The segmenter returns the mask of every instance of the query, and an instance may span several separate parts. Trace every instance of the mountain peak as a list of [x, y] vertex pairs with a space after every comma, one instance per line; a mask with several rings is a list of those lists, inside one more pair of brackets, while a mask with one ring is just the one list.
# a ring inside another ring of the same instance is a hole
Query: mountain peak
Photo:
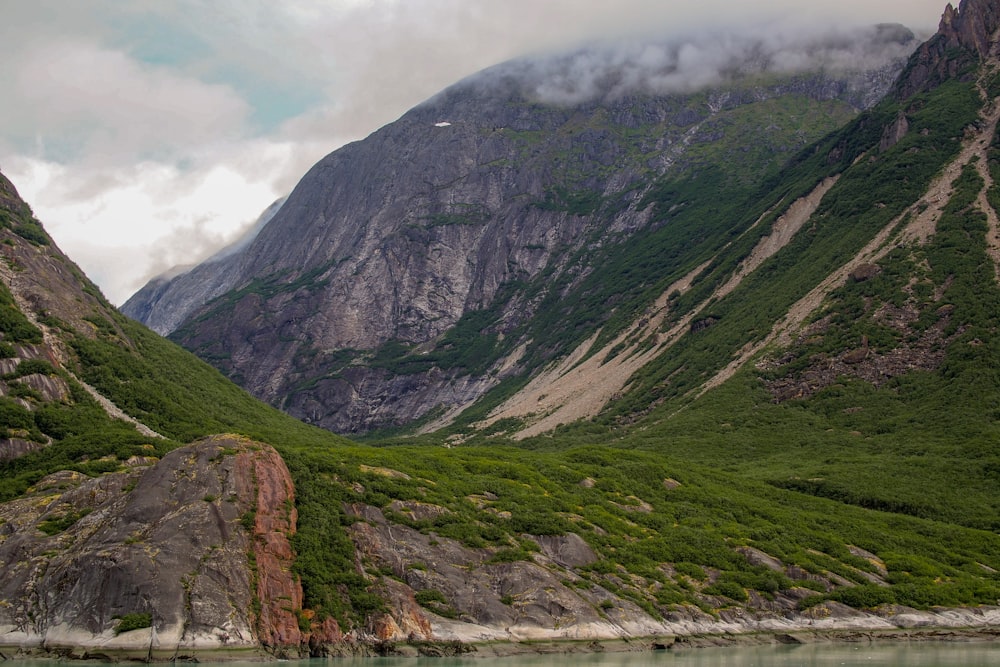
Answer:
[[997, 34], [1000, 27], [1000, 0], [963, 0], [957, 9], [950, 2], [945, 8], [936, 34], [916, 51], [897, 85], [896, 97], [904, 99], [916, 93], [932, 89], [950, 79], [966, 80], [974, 76], [972, 70], [975, 65], [997, 54], [999, 40]]
[[1000, 4], [995, 0], [963, 0], [957, 10], [950, 2], [946, 7], [939, 26], [938, 34], [945, 38], [949, 47], [960, 46], [975, 52], [983, 59], [991, 55], [992, 46], [996, 44], [995, 34], [1000, 24]]

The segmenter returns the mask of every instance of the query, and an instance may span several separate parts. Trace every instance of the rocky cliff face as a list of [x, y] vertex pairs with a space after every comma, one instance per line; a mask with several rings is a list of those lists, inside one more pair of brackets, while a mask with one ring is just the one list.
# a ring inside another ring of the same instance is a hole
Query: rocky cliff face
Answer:
[[948, 3], [940, 23], [938, 35], [951, 47], [961, 47], [973, 52], [982, 59], [997, 54], [995, 49], [996, 45], [995, 34], [1000, 25], [1000, 4], [992, 0], [962, 0], [958, 10]]
[[[265, 557], [287, 549], [286, 527], [276, 517], [286, 516], [291, 493], [287, 470], [272, 449], [233, 437], [217, 437], [171, 452], [163, 460], [135, 458], [125, 470], [94, 479], [72, 472], [53, 474], [37, 483], [23, 499], [0, 506], [0, 600], [0, 644], [6, 648], [111, 657], [172, 659], [202, 651], [256, 651], [260, 646], [297, 645], [301, 638], [296, 622], [284, 610], [301, 592], [280, 559]], [[251, 534], [240, 517], [256, 515]], [[247, 560], [250, 552], [261, 554], [254, 569]]]
[[[680, 176], [704, 169], [720, 169], [735, 182], [755, 179], [883, 94], [903, 63], [890, 59], [862, 72], [753, 76], [695, 94], [622, 94], [565, 106], [542, 102], [513, 68], [502, 68], [457, 85], [366, 139], [330, 154], [306, 175], [280, 211], [244, 251], [171, 280], [153, 282], [122, 307], [125, 313], [167, 330], [183, 316], [184, 322], [172, 335], [257, 396], [305, 420], [339, 432], [358, 432], [410, 422], [445, 406], [467, 403], [519, 369], [516, 356], [494, 363], [481, 354], [455, 361], [448, 354], [462, 344], [446, 336], [463, 319], [489, 310], [489, 320], [464, 336], [505, 336], [533, 316], [559, 276], [568, 276], [568, 287], [589, 274], [585, 258], [600, 247], [650, 227], [650, 212], [644, 197], [653, 181], [665, 174]], [[865, 36], [893, 47], [881, 53], [901, 55], [914, 47], [909, 31], [880, 31]], [[398, 347], [432, 355], [404, 369], [390, 362]], [[764, 116], [774, 121], [749, 129]]]
[[972, 68], [989, 57], [997, 55], [996, 33], [1000, 26], [1000, 5], [994, 0], [962, 0], [957, 10], [949, 2], [942, 16], [937, 34], [919, 48], [913, 60], [896, 85], [896, 92], [902, 98], [907, 98], [918, 92], [934, 87], [949, 79], [967, 79], [973, 76]]

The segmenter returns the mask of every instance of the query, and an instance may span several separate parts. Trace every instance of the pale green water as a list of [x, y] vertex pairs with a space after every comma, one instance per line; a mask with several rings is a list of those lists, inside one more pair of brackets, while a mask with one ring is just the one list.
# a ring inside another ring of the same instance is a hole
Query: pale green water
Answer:
[[837, 645], [777, 646], [726, 649], [698, 649], [642, 653], [539, 656], [496, 659], [380, 659], [329, 661], [325, 667], [432, 667], [773, 667], [1000, 667], [1000, 644], [977, 643], [968, 644], [929, 643], [924, 644]]
[[[319, 660], [264, 663], [201, 663], [200, 667], [368, 667], [924, 667], [1000, 667], [1000, 643], [932, 643], [858, 645], [848, 644], [827, 644], [800, 646], [773, 646], [729, 649], [698, 649], [644, 653], [529, 656], [506, 658], [383, 658]], [[2, 667], [52, 667], [53, 661], [18, 661], [5, 661]], [[85, 667], [104, 667], [110, 663], [65, 663]], [[119, 667], [128, 663], [117, 663]]]
[[853, 645], [828, 644], [799, 646], [774, 646], [743, 648], [697, 649], [643, 653], [530, 656], [496, 659], [465, 658], [461, 659], [385, 659], [310, 661], [307, 667], [453, 667], [898, 667], [1000, 667], [1000, 644], [987, 643], [957, 644], [936, 642], [923, 644], [903, 644]]
[[[1000, 667], [1000, 643], [961, 643], [932, 642], [901, 644], [820, 644], [805, 646], [767, 646], [743, 648], [697, 649], [658, 652], [539, 656], [524, 656], [512, 658], [343, 658], [327, 660], [308, 660], [288, 662], [223, 663], [222, 667], [898, 667]], [[53, 661], [29, 660], [13, 660], [2, 663], [4, 667], [52, 667]], [[88, 667], [103, 667], [109, 663], [88, 662], [75, 664]], [[198, 667], [208, 667], [209, 663], [203, 663]], [[220, 667], [218, 662], [211, 667]]]

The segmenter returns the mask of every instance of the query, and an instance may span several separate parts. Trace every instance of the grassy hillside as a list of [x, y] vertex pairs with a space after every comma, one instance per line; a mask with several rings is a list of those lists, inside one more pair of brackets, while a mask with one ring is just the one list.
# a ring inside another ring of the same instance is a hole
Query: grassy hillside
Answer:
[[[687, 460], [686, 451], [671, 455], [595, 444], [545, 452], [498, 446], [447, 448], [433, 447], [349, 448], [334, 455], [318, 451], [309, 452], [310, 485], [322, 486], [326, 477], [327, 509], [332, 513], [341, 502], [361, 502], [384, 508], [391, 520], [434, 536], [454, 538], [471, 547], [498, 546], [497, 559], [526, 560], [537, 548], [530, 536], [574, 532], [584, 537], [602, 559], [587, 569], [586, 579], [632, 600], [658, 618], [677, 605], [690, 604], [710, 611], [745, 601], [752, 590], [764, 596], [799, 586], [817, 586], [805, 607], [828, 598], [863, 607], [889, 602], [919, 607], [994, 603], [1000, 593], [1000, 580], [981, 565], [995, 569], [1000, 562], [1000, 535], [945, 523], [862, 509], [777, 488], [751, 478]], [[838, 575], [856, 584], [830, 592], [816, 582], [794, 581], [765, 567], [751, 565], [737, 549], [751, 546], [814, 575]], [[413, 500], [445, 507], [451, 511], [433, 520], [415, 521], [388, 508], [392, 500]], [[887, 571], [886, 585], [874, 585], [869, 575], [880, 576], [879, 566], [851, 550], [859, 547], [878, 556]], [[386, 476], [386, 469], [406, 474]], [[310, 502], [324, 502], [318, 493]]]
[[[100, 391], [120, 408], [164, 436], [162, 440], [140, 435], [133, 426], [111, 418], [69, 375], [46, 363], [41, 372], [64, 379], [72, 389], [69, 401], [44, 401], [29, 395], [26, 399], [38, 408], [24, 411], [34, 423], [24, 425], [54, 440], [54, 445], [0, 465], [4, 482], [0, 497], [12, 498], [42, 476], [60, 469], [78, 467], [84, 472], [94, 471], [94, 460], [109, 456], [122, 461], [133, 455], [148, 454], [150, 444], [159, 455], [173, 447], [213, 433], [233, 432], [285, 447], [326, 447], [342, 445], [346, 441], [326, 431], [310, 427], [257, 401], [194, 356], [121, 315], [108, 312], [105, 317], [89, 316], [98, 331], [95, 339], [57, 326], [76, 354], [78, 377]], [[21, 361], [18, 372], [24, 374], [45, 362]]]
[[[693, 461], [723, 461], [727, 469], [778, 485], [866, 507], [900, 512], [995, 531], [1000, 530], [1000, 452], [998, 448], [997, 407], [1000, 403], [997, 330], [1000, 295], [993, 260], [987, 253], [986, 214], [974, 204], [984, 182], [971, 164], [964, 171], [928, 245], [898, 247], [879, 263], [880, 273], [870, 281], [850, 282], [832, 294], [814, 318], [814, 332], [780, 355], [782, 363], [747, 369], [733, 383], [708, 395], [678, 415], [663, 420], [670, 407], [650, 419], [658, 423], [640, 436], [625, 436], [637, 446], [660, 448]], [[810, 376], [816, 378], [808, 395], [780, 400], [769, 389]], [[860, 350], [869, 356], [831, 378], [816, 371]], [[998, 162], [990, 160], [990, 171], [997, 174]], [[996, 202], [996, 186], [989, 195]]]

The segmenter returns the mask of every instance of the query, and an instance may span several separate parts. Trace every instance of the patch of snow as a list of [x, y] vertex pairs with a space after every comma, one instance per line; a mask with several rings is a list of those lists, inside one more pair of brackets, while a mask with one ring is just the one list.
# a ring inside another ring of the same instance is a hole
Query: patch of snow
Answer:
[[446, 121], [442, 121], [435, 124], [435, 127], [444, 128], [442, 127], [447, 127], [451, 126], [451, 123]]

